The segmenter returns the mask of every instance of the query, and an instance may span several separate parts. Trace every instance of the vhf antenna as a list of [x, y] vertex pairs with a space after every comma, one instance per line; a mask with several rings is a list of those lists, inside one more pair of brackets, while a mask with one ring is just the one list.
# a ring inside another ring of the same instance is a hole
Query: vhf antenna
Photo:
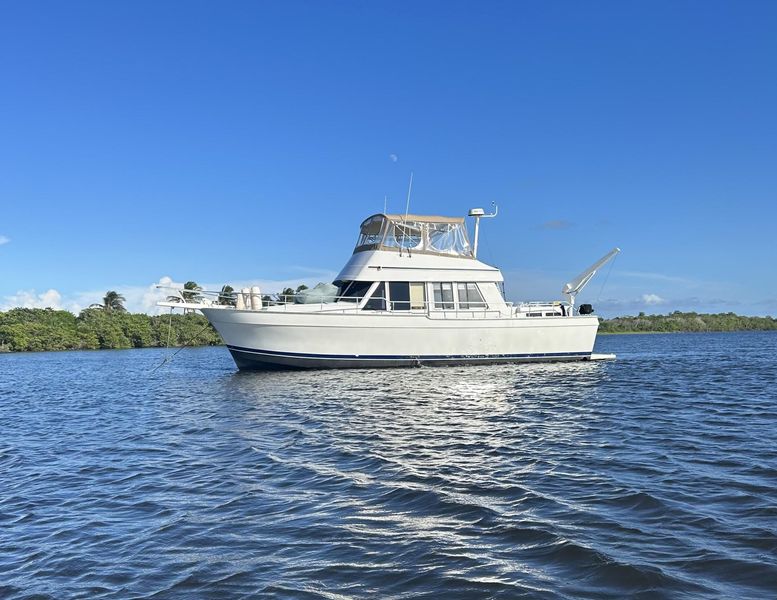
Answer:
[[[402, 254], [402, 247], [404, 243], [406, 238], [407, 224], [407, 219], [409, 212], [409, 208], [412, 188], [413, 176], [412, 170], [410, 174], [409, 184], [406, 202], [406, 209], [405, 216], [403, 222], [403, 231], [402, 240], [400, 244], [400, 257]], [[408, 249], [408, 257], [412, 256], [409, 247]]]

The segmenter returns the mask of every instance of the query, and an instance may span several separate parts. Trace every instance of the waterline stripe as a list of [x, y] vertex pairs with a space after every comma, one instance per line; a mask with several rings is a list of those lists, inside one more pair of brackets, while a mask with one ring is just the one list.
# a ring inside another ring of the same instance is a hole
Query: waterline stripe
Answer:
[[240, 352], [270, 356], [317, 359], [378, 360], [445, 360], [468, 359], [509, 359], [532, 358], [575, 357], [585, 357], [590, 356], [591, 352], [530, 353], [516, 354], [487, 354], [465, 355], [353, 355], [319, 354], [271, 351], [227, 345], [228, 349]]

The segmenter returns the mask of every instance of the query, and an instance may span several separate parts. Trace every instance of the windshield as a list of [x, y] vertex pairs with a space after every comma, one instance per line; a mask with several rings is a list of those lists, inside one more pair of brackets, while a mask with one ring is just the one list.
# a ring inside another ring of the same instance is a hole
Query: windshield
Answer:
[[359, 302], [367, 293], [373, 282], [351, 281], [338, 281], [334, 283], [338, 286], [337, 302]]

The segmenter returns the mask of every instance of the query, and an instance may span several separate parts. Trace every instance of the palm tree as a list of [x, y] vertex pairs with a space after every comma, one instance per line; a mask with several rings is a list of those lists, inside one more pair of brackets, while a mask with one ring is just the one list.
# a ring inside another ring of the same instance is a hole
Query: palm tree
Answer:
[[223, 286], [219, 294], [218, 299], [218, 304], [225, 305], [229, 305], [234, 306], [236, 303], [236, 296], [234, 290], [229, 284]]
[[187, 302], [195, 303], [199, 303], [202, 299], [202, 295], [196, 292], [203, 290], [196, 282], [192, 281], [187, 281], [184, 286], [182, 293], [183, 298]]
[[308, 289], [308, 286], [301, 284], [295, 289], [290, 287], [284, 288], [278, 296], [280, 301], [286, 303], [293, 303], [295, 294], [303, 290]]
[[103, 310], [110, 312], [112, 311], [121, 312], [127, 311], [123, 305], [125, 298], [115, 291], [108, 291], [104, 297], [102, 306]]

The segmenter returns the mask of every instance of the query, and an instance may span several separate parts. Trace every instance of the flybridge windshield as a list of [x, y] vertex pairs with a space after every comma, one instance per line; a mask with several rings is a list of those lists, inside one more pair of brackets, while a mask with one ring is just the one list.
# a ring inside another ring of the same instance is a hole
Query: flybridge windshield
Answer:
[[381, 215], [373, 215], [362, 223], [359, 239], [354, 251], [404, 249], [409, 251], [472, 258], [472, 252], [463, 218], [430, 217], [394, 215]]

